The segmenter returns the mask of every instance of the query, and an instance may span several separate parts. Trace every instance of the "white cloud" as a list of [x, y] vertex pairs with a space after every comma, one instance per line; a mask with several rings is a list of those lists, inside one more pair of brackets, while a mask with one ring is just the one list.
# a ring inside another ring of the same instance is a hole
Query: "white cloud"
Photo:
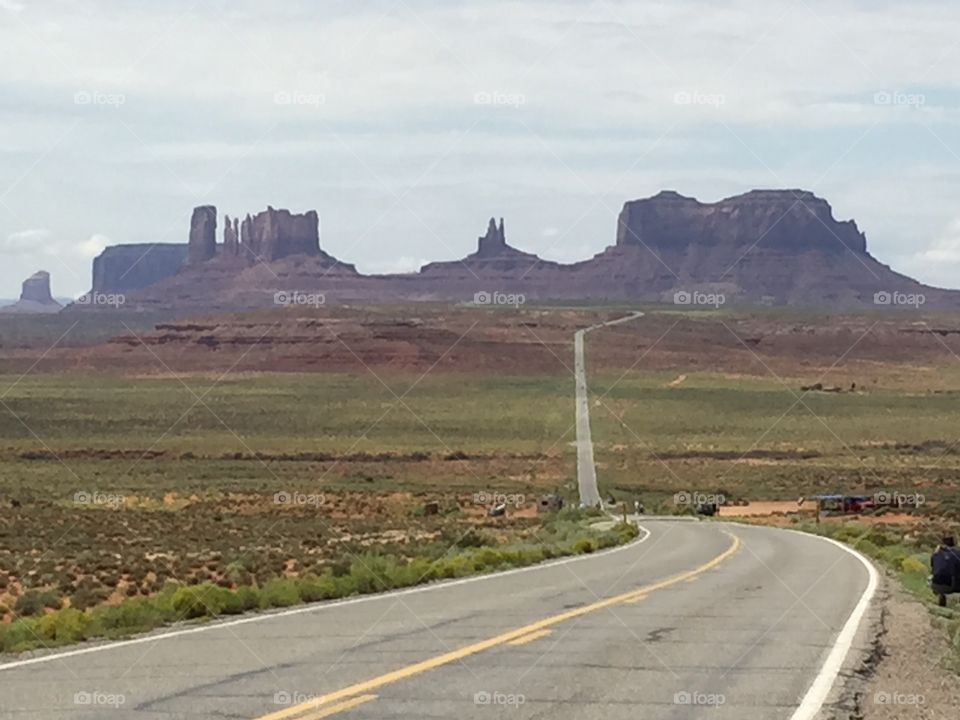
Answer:
[[936, 240], [931, 246], [918, 255], [924, 262], [935, 263], [950, 263], [955, 264], [960, 263], [960, 217], [952, 222], [944, 235]]
[[383, 259], [379, 261], [365, 263], [363, 266], [358, 269], [364, 272], [375, 274], [387, 274], [417, 272], [424, 265], [432, 260], [404, 256], [403, 257]]
[[960, 275], [960, 218], [955, 218], [939, 236], [926, 247], [914, 253], [901, 255], [892, 264], [893, 268], [929, 284], [939, 287], [958, 287]]
[[[960, 190], [960, 177], [921, 176], [911, 170], [953, 168], [960, 153], [960, 78], [955, 71], [960, 33], [960, 4], [934, 0], [864, 5], [863, 0], [733, 0], [721, 4], [698, 0], [605, 1], [600, 3], [490, 0], [481, 5], [425, 0], [404, 4], [378, 0], [318, 4], [307, 2], [169, 5], [108, 1], [32, 3], [0, 0], [0, 9], [21, 13], [15, 22], [0, 23], [0, 65], [5, 71], [0, 108], [0, 191], [19, 218], [0, 212], [0, 239], [24, 221], [51, 228], [41, 252], [56, 252], [87, 283], [90, 259], [110, 240], [90, 233], [103, 228], [117, 242], [184, 242], [191, 207], [211, 202], [230, 214], [256, 211], [266, 205], [317, 209], [333, 232], [324, 248], [363, 269], [384, 272], [414, 270], [424, 259], [450, 259], [475, 250], [478, 212], [504, 215], [512, 244], [556, 258], [582, 260], [614, 241], [616, 213], [623, 202], [669, 187], [708, 201], [758, 187], [810, 187], [855, 218], [871, 239], [882, 239], [885, 258], [911, 257], [911, 272], [932, 272], [957, 250], [945, 238], [916, 254]], [[73, 102], [79, 90], [124, 95], [124, 105]], [[476, 104], [477, 92], [523, 96], [524, 103]], [[925, 95], [923, 107], [897, 104], [896, 93]], [[14, 269], [0, 267], [0, 284], [15, 286]], [[882, 185], [900, 185], [902, 177], [917, 179], [891, 196]], [[3, 247], [31, 250], [12, 234]], [[402, 209], [371, 229], [394, 203]], [[387, 230], [390, 253], [375, 239]], [[875, 102], [878, 92], [892, 95], [890, 104]], [[291, 103], [277, 103], [277, 92], [290, 93]], [[60, 238], [89, 238], [73, 245]]]
[[85, 241], [78, 244], [74, 249], [76, 253], [85, 258], [91, 259], [99, 255], [108, 246], [114, 244], [107, 236], [100, 234], [94, 234]]
[[6, 253], [13, 254], [33, 254], [42, 252], [49, 241], [52, 234], [50, 230], [41, 228], [20, 231], [9, 234], [5, 240], [3, 248]]

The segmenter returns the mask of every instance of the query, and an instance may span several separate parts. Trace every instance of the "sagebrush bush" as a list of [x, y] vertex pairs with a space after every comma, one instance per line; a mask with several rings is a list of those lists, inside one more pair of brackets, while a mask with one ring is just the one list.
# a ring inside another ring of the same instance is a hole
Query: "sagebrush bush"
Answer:
[[214, 617], [224, 613], [227, 608], [234, 605], [235, 597], [232, 591], [209, 582], [198, 585], [181, 587], [175, 591], [172, 601], [173, 610], [180, 619], [190, 619], [208, 616]]
[[[538, 543], [499, 544], [494, 536], [473, 529], [468, 535], [420, 548], [421, 556], [410, 559], [379, 553], [352, 554], [366, 551], [358, 545], [325, 568], [318, 565], [299, 578], [269, 576], [256, 585], [248, 563], [235, 562], [227, 566], [232, 578], [250, 580], [231, 591], [226, 582], [202, 582], [195, 576], [187, 586], [159, 575], [152, 587], [163, 586], [155, 596], [130, 598], [112, 606], [101, 605], [110, 589], [81, 582], [71, 598], [71, 607], [47, 613], [47, 609], [60, 608], [60, 598], [52, 593], [32, 589], [17, 599], [16, 613], [25, 616], [10, 625], [0, 627], [0, 652], [18, 652], [46, 645], [59, 645], [99, 637], [114, 638], [145, 631], [180, 620], [238, 614], [260, 608], [285, 608], [304, 602], [314, 602], [407, 587], [431, 581], [531, 565], [556, 557], [588, 553], [634, 539], [640, 532], [635, 526], [622, 523], [603, 533], [584, 526], [597, 514], [571, 508], [546, 521], [536, 536]], [[286, 564], [274, 557], [278, 568]]]
[[289, 607], [298, 604], [301, 600], [296, 580], [291, 578], [275, 578], [268, 581], [260, 590], [260, 608], [280, 608]]

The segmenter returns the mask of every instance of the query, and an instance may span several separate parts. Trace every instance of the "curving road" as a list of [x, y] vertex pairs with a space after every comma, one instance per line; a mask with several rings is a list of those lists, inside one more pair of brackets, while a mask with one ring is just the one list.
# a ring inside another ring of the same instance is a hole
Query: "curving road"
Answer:
[[173, 632], [162, 636], [0, 665], [0, 718], [50, 720], [62, 718], [172, 720], [236, 718], [282, 720], [421, 718], [590, 720], [809, 719], [833, 681], [834, 670], [875, 582], [872, 571], [850, 552], [819, 538], [770, 529], [709, 522], [649, 521], [641, 541], [613, 551], [519, 571]]

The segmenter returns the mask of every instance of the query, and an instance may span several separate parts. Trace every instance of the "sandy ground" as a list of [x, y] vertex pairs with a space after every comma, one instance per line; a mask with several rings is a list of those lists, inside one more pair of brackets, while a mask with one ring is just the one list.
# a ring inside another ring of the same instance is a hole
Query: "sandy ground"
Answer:
[[944, 667], [944, 660], [950, 653], [947, 635], [932, 624], [930, 615], [923, 605], [910, 597], [895, 581], [890, 581], [891, 593], [885, 608], [885, 632], [881, 641], [883, 654], [860, 700], [860, 713], [850, 714], [850, 719], [877, 720], [898, 720], [915, 718], [925, 720], [956, 720], [960, 715], [960, 680]]
[[806, 502], [801, 508], [796, 501], [757, 501], [745, 506], [724, 506], [719, 509], [719, 516], [724, 517], [743, 517], [766, 516], [782, 513], [795, 513], [801, 510], [808, 512], [812, 520], [814, 509], [813, 503]]
[[[745, 506], [725, 506], [720, 508], [719, 513], [720, 517], [757, 517], [774, 516], [780, 514], [803, 512], [812, 521], [815, 516], [815, 505], [808, 501], [801, 506], [795, 501], [757, 501]], [[903, 513], [894, 513], [890, 512], [880, 516], [858, 515], [823, 517], [823, 522], [842, 522], [854, 520], [866, 524], [892, 524], [899, 525], [916, 523], [916, 517]]]

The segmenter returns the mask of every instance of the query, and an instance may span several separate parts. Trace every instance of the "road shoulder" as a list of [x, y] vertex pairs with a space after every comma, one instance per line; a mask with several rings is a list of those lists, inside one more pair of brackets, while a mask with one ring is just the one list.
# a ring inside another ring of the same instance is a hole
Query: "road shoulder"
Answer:
[[839, 680], [821, 714], [822, 720], [900, 720], [904, 718], [922, 718], [926, 720], [955, 720], [960, 704], [960, 695], [955, 676], [944, 668], [944, 661], [950, 652], [949, 640], [943, 631], [935, 626], [926, 607], [907, 593], [896, 578], [884, 574], [872, 608], [861, 628], [855, 645], [848, 656]]

